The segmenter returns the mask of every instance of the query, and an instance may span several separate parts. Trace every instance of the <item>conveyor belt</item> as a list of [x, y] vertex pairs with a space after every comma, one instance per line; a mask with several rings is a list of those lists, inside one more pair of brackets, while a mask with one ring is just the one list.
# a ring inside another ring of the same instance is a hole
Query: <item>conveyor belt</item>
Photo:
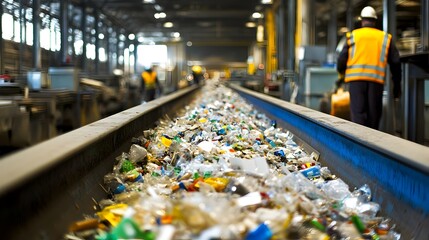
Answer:
[[[105, 193], [100, 186], [104, 175], [112, 169], [114, 158], [130, 148], [132, 137], [140, 135], [144, 129], [152, 128], [158, 119], [166, 114], [172, 116], [189, 103], [199, 91], [196, 87], [191, 87], [146, 104], [138, 106], [37, 145], [0, 160], [0, 227], [6, 239], [60, 239], [67, 230], [68, 225], [74, 220], [81, 219], [82, 215], [93, 211], [94, 201], [105, 197]], [[238, 87], [231, 86], [258, 109], [276, 119], [279, 125], [283, 126], [321, 153], [321, 161], [351, 186], [359, 186], [367, 182], [373, 191], [374, 201], [381, 203], [382, 215], [392, 218], [398, 225], [398, 229], [405, 239], [426, 239], [429, 234], [429, 206], [425, 203], [429, 202], [429, 150], [422, 146], [321, 113]]]
[[402, 139], [388, 134], [370, 129], [348, 121], [306, 108], [253, 92], [237, 86], [230, 86], [235, 90], [258, 110], [264, 112], [273, 119], [282, 120], [278, 123], [292, 132], [302, 140], [320, 152], [320, 161], [342, 179], [352, 187], [357, 187], [367, 183], [373, 191], [373, 200], [381, 205], [381, 215], [388, 216], [396, 222], [404, 239], [429, 239], [429, 148]]

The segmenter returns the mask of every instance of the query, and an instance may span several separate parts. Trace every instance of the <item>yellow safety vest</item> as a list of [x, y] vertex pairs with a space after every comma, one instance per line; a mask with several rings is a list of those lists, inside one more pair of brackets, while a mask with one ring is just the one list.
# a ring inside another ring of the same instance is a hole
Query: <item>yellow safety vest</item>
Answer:
[[349, 47], [348, 54], [347, 67], [345, 73], [345, 82], [360, 80], [371, 81], [382, 84], [384, 84], [384, 78], [385, 80], [387, 61], [388, 51], [391, 41], [391, 35], [377, 29], [368, 27], [364, 27], [353, 31], [351, 33], [347, 33], [347, 43]]
[[155, 71], [153, 71], [150, 73], [146, 71], [145, 70], [142, 74], [142, 78], [143, 78], [145, 84], [145, 88], [148, 89], [152, 89], [156, 88], [156, 79], [157, 75]]

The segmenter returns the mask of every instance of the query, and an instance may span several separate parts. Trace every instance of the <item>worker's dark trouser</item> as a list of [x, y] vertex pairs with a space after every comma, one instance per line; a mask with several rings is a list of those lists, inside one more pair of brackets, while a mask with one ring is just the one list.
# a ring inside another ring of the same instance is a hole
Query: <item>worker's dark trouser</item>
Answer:
[[145, 92], [145, 101], [148, 102], [155, 99], [156, 89], [146, 89]]
[[368, 81], [353, 81], [349, 82], [350, 102], [351, 120], [356, 123], [378, 130], [380, 120], [382, 113], [382, 100], [384, 85]]

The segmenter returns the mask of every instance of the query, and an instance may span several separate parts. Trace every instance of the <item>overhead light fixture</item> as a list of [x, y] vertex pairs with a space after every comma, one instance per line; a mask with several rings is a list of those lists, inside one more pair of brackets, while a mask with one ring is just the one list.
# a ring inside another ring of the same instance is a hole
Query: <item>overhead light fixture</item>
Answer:
[[244, 25], [249, 28], [252, 28], [256, 27], [256, 23], [252, 22], [248, 22]]
[[171, 22], [165, 22], [163, 26], [166, 28], [171, 28], [175, 25]]
[[155, 0], [143, 0], [143, 3], [155, 3]]
[[143, 41], [144, 43], [144, 37], [140, 36], [139, 38], [138, 36], [138, 42], [142, 43]]
[[252, 18], [257, 19], [261, 18], [264, 16], [262, 14], [258, 12], [254, 12], [252, 15]]
[[166, 13], [162, 12], [158, 13], [155, 13], [154, 15], [155, 19], [161, 19], [166, 18]]
[[190, 47], [194, 44], [190, 41], [189, 41], [185, 44], [189, 47]]
[[131, 33], [131, 34], [128, 35], [128, 39], [130, 40], [134, 40], [135, 39], [135, 35]]
[[171, 33], [171, 36], [175, 38], [179, 38], [180, 37], [180, 33], [178, 32], [175, 32]]
[[164, 10], [163, 9], [160, 5], [156, 4], [157, 5], [154, 5], [155, 10], [160, 11]]
[[261, 3], [264, 4], [272, 4], [273, 1], [271, 0], [261, 0]]
[[102, 40], [103, 38], [104, 40], [104, 34], [100, 33], [99, 32], [98, 38]]

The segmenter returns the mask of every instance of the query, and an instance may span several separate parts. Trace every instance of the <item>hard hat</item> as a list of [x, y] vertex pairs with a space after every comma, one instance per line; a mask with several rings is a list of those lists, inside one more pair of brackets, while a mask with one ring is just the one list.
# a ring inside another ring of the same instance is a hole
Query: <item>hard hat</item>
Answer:
[[374, 8], [370, 7], [371, 6], [367, 6], [363, 8], [361, 12], [360, 19], [364, 18], [368, 18], [377, 19], [377, 16], [375, 11]]

